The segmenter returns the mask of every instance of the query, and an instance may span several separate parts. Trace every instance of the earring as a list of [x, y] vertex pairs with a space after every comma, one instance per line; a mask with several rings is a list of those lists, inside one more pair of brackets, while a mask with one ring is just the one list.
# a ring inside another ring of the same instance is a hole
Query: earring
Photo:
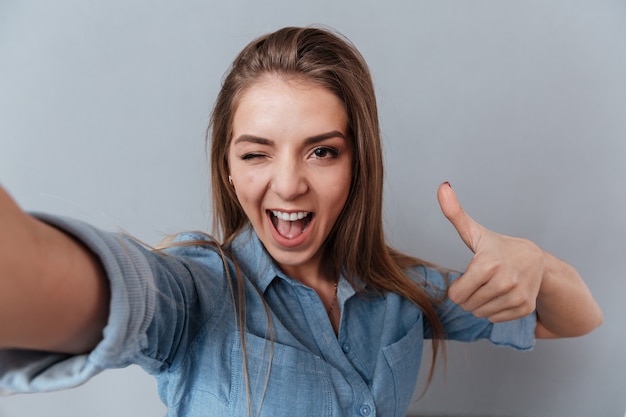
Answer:
[[228, 178], [229, 184], [232, 185], [233, 183], [232, 177], [229, 175]]

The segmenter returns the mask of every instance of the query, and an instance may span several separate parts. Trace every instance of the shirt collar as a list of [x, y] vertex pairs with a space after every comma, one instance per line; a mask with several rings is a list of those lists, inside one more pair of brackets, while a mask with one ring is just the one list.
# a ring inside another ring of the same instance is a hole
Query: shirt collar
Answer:
[[[235, 260], [245, 276], [254, 283], [258, 290], [264, 293], [272, 282], [278, 278], [288, 281], [290, 284], [303, 285], [292, 278], [284, 274], [267, 251], [254, 230], [252, 226], [249, 224], [239, 232], [230, 245], [230, 250]], [[338, 292], [341, 299], [345, 299], [355, 294], [355, 289], [341, 273], [338, 283]]]
[[237, 262], [242, 271], [255, 286], [263, 293], [276, 277], [282, 277], [286, 278], [269, 254], [258, 237], [252, 226], [248, 224], [239, 232], [230, 245], [230, 249], [235, 261]]

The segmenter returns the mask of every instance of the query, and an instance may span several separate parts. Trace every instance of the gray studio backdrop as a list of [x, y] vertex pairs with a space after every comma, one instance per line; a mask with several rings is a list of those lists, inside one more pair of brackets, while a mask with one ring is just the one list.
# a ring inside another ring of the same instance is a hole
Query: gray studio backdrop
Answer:
[[[490, 229], [528, 238], [579, 268], [603, 308], [606, 323], [592, 335], [575, 340], [539, 341], [532, 353], [518, 353], [479, 342], [471, 345], [451, 344], [445, 374], [441, 366], [427, 394], [413, 402], [411, 414], [426, 416], [510, 416], [521, 417], [624, 416], [626, 405], [625, 305], [626, 205], [626, 6], [624, 1], [337, 1], [157, 1], [1, 0], [0, 5], [0, 181], [24, 208], [71, 215], [110, 230], [124, 230], [152, 244], [167, 233], [190, 229], [208, 229], [211, 222], [207, 168], [203, 140], [208, 115], [223, 73], [236, 53], [250, 38], [286, 25], [324, 24], [338, 29], [355, 42], [370, 63], [379, 96], [386, 160], [386, 224], [391, 243], [418, 256], [460, 270], [471, 256], [439, 211], [435, 196], [437, 184], [450, 180], [468, 212]], [[148, 417], [165, 415], [152, 379], [136, 367], [106, 372], [78, 389], [46, 395], [0, 397], [0, 417]]]

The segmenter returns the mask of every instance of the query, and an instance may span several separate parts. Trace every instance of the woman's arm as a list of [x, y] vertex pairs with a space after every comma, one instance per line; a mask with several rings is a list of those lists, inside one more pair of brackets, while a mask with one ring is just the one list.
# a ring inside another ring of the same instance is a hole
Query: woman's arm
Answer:
[[546, 265], [536, 303], [537, 315], [536, 337], [540, 338], [571, 337], [583, 335], [599, 326], [603, 320], [603, 314], [576, 270], [568, 264], [544, 251]]
[[589, 333], [603, 322], [602, 312], [585, 284], [573, 267], [544, 251], [530, 241], [497, 234], [480, 225], [464, 212], [449, 184], [443, 183], [438, 190], [438, 197], [442, 210], [474, 255], [464, 275], [453, 283], [448, 291], [450, 299], [478, 317], [486, 317], [493, 322], [503, 322], [526, 316], [536, 309], [537, 313], [536, 336], [540, 338], [577, 336]]
[[109, 288], [100, 263], [91, 252], [70, 236], [24, 213], [0, 186], [0, 348], [19, 348], [45, 350], [72, 353], [84, 353], [94, 347], [101, 338], [108, 314]]

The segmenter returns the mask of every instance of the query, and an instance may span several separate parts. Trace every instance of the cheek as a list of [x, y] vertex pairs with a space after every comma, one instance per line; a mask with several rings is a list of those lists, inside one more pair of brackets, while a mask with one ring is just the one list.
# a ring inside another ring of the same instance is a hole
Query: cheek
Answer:
[[263, 193], [264, 188], [260, 182], [260, 177], [252, 173], [242, 172], [238, 172], [235, 187], [235, 192], [240, 203], [249, 217], [253, 215], [253, 211], [259, 206], [264, 194]]
[[328, 203], [331, 204], [335, 208], [335, 212], [339, 213], [343, 208], [350, 192], [351, 184], [351, 169], [344, 169], [339, 172], [337, 172], [333, 175], [329, 177], [325, 184], [327, 199]]

